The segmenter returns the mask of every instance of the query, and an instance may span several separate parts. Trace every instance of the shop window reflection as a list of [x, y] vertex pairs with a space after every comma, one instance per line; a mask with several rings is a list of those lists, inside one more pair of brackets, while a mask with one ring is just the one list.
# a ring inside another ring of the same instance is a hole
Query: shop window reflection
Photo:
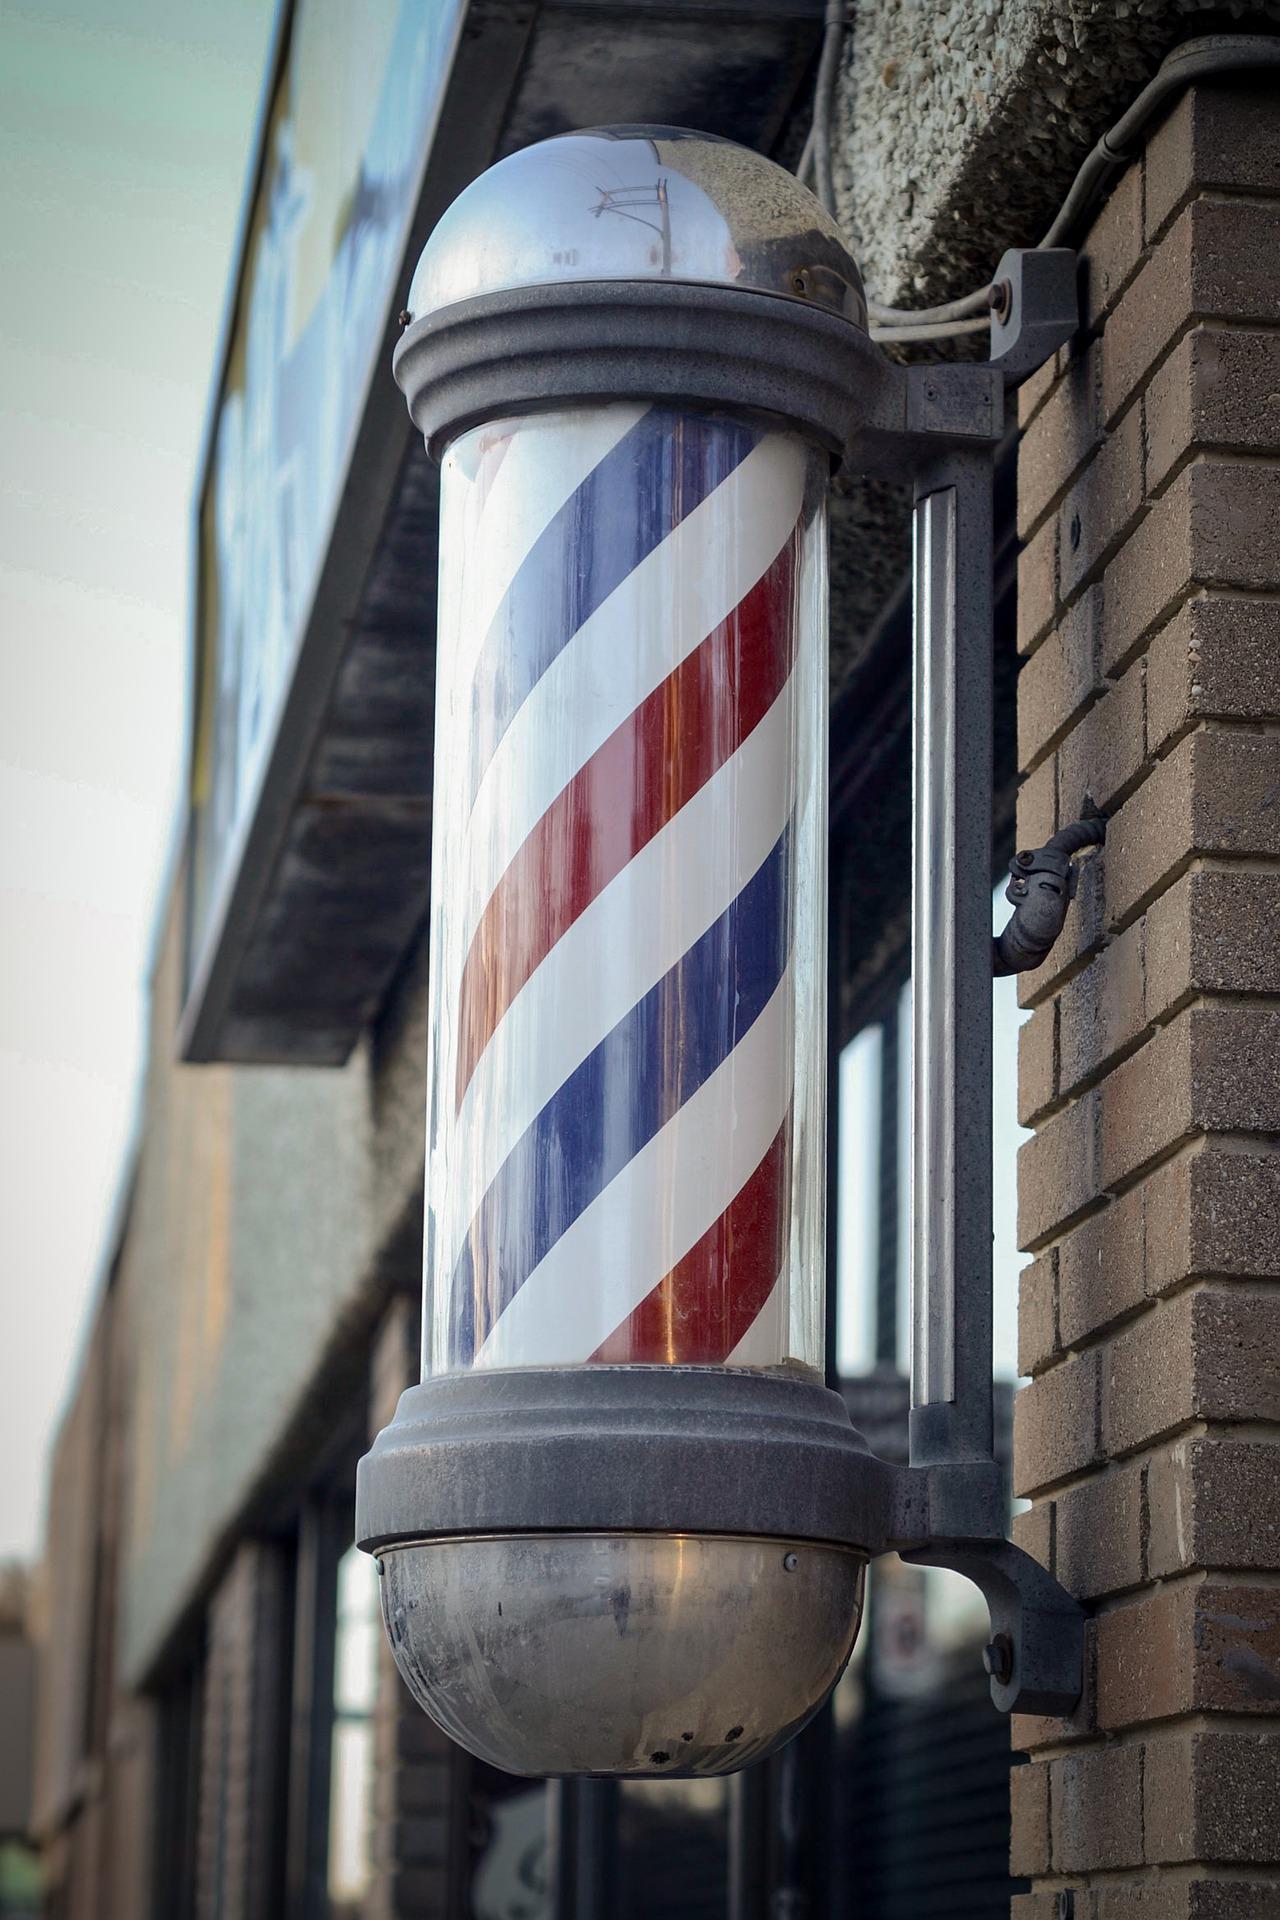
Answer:
[[379, 1644], [381, 1639], [376, 1564], [371, 1557], [352, 1546], [338, 1563], [331, 1760], [328, 1872], [330, 1920], [359, 1920], [371, 1878], [371, 1836], [374, 1759], [373, 1716], [376, 1698]]

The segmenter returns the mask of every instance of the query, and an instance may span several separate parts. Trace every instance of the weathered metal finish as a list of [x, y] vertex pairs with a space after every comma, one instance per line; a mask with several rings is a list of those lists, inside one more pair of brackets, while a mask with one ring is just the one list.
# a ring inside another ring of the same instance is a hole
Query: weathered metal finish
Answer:
[[925, 470], [918, 479], [915, 531], [914, 811], [913, 881], [912, 1464], [990, 1459], [992, 1449], [991, 1382], [991, 1023], [989, 870], [990, 864], [992, 663], [991, 455], [953, 450]]
[[853, 1428], [840, 1396], [801, 1376], [701, 1367], [597, 1366], [476, 1371], [430, 1378], [402, 1395], [396, 1417], [359, 1466], [355, 1538], [369, 1551], [415, 1539], [536, 1529], [552, 1532], [627, 1531], [786, 1535], [880, 1551], [899, 1541], [923, 1543], [929, 1536], [928, 1484], [874, 1457]]
[[520, 1774], [713, 1775], [734, 1772], [784, 1745], [822, 1704], [847, 1662], [861, 1618], [865, 1555], [806, 1541], [680, 1534], [538, 1534], [437, 1541], [383, 1554], [383, 1614], [399, 1670], [418, 1701], [454, 1740], [492, 1765]]

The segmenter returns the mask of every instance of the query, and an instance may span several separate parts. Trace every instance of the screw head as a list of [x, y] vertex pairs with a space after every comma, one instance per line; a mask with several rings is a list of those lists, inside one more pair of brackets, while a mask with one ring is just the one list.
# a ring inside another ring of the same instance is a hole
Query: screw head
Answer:
[[1030, 850], [1022, 850], [1017, 853], [1016, 858], [1017, 864], [1024, 867], [1029, 867], [1034, 863], [1035, 855], [1034, 851]]
[[1001, 1684], [1007, 1684], [1013, 1674], [1014, 1652], [1012, 1642], [1008, 1634], [998, 1633], [984, 1650], [983, 1659], [984, 1667], [989, 1676]]
[[788, 1572], [795, 1571], [798, 1565], [798, 1555], [794, 1552], [789, 1551], [784, 1556], [783, 1562], [784, 1570]]

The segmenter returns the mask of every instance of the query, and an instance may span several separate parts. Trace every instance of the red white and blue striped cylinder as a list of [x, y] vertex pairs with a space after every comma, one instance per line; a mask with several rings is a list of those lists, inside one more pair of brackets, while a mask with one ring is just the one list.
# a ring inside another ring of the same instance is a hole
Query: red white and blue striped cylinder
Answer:
[[826, 827], [826, 456], [797, 435], [735, 417], [619, 403], [492, 422], [457, 437], [443, 459], [431, 932], [432, 936], [424, 1371], [605, 1362], [822, 1369]]

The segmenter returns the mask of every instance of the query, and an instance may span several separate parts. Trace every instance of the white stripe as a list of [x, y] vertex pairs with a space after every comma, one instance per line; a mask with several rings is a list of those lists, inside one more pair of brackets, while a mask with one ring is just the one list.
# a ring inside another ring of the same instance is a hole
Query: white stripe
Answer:
[[[756, 1170], [781, 1126], [791, 1098], [794, 1051], [792, 978], [789, 965], [764, 1011], [722, 1065], [577, 1218], [526, 1280], [495, 1324], [476, 1357], [475, 1366], [581, 1364], [617, 1328], [714, 1223]], [[784, 1358], [781, 1345], [772, 1361]]]
[[734, 610], [772, 564], [795, 528], [803, 502], [807, 457], [803, 443], [791, 435], [770, 435], [639, 564], [587, 620], [541, 678], [513, 719], [484, 775], [466, 832], [465, 903], [459, 901], [466, 943], [500, 877], [534, 826], [583, 765], [654, 689]]
[[[788, 1353], [788, 1330], [786, 1322], [787, 1290], [787, 1276], [785, 1266], [759, 1313], [724, 1361], [724, 1366], [759, 1367], [776, 1366]], [[791, 1177], [790, 1167], [784, 1167], [783, 1178], [789, 1182]]]
[[793, 802], [792, 682], [790, 676], [777, 700], [740, 748], [583, 911], [516, 996], [482, 1054], [458, 1115], [450, 1157], [449, 1244], [455, 1255], [485, 1193], [513, 1146], [571, 1073], [728, 908], [766, 858], [786, 826]]
[[451, 687], [457, 689], [470, 724], [472, 684], [478, 652], [517, 572], [551, 522], [592, 471], [645, 414], [643, 405], [620, 404], [575, 412], [569, 429], [564, 414], [534, 416], [514, 424], [511, 440], [486, 493], [448, 468], [454, 453], [447, 454], [443, 486], [447, 492], [460, 484], [468, 489], [467, 509], [471, 517], [460, 554], [460, 600], [451, 631], [441, 624], [440, 638]]
[[463, 882], [452, 875], [465, 873], [465, 789], [469, 781], [475, 663], [478, 652], [512, 578], [543, 531], [589, 473], [648, 411], [643, 405], [621, 404], [566, 414], [549, 414], [513, 422], [511, 442], [484, 492], [464, 449], [447, 451], [442, 473], [433, 828], [433, 873], [451, 875], [447, 886], [433, 885], [432, 970], [441, 983], [432, 990], [440, 1014], [431, 1022], [431, 1083], [446, 1094], [451, 1108], [456, 1067], [456, 987], [471, 935]]

